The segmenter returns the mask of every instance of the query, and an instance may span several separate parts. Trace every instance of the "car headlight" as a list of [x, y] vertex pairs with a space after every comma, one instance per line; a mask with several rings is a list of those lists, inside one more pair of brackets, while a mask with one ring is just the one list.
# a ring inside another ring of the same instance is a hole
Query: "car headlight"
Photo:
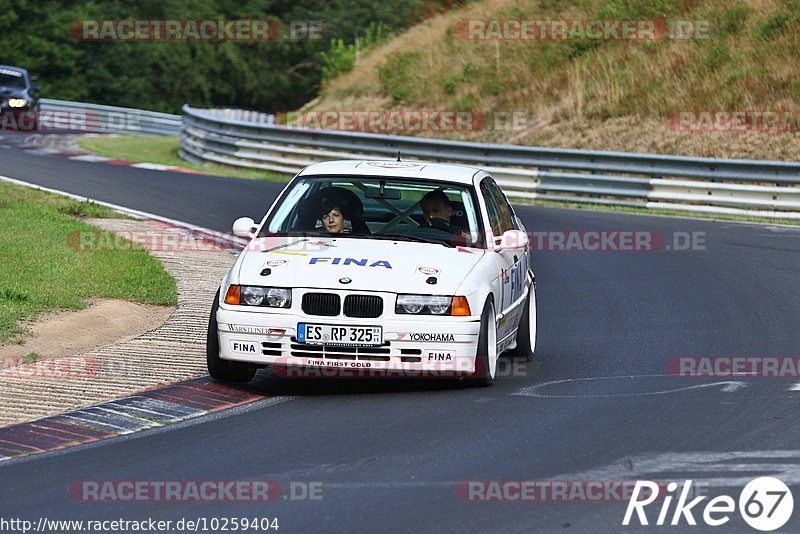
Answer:
[[287, 308], [291, 307], [291, 289], [268, 287], [231, 285], [228, 289], [225, 300], [226, 304], [249, 306], [260, 306], [280, 308]]
[[398, 295], [395, 309], [395, 313], [400, 314], [427, 315], [451, 315], [466, 316], [470, 315], [469, 305], [466, 298], [462, 296], [442, 296], [420, 295]]
[[21, 98], [12, 98], [7, 101], [10, 108], [19, 108], [24, 107], [28, 105], [28, 103], [25, 99]]

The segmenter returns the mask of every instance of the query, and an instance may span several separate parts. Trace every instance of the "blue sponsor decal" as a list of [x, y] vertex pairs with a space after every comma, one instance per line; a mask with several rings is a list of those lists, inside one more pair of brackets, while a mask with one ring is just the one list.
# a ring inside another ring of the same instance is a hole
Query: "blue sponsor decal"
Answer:
[[231, 343], [232, 351], [234, 352], [252, 354], [257, 354], [258, 352], [257, 348], [255, 343], [246, 342], [238, 341], [232, 341]]
[[449, 350], [443, 351], [426, 350], [427, 360], [430, 361], [453, 361], [454, 352]]
[[383, 260], [378, 260], [370, 263], [370, 260], [365, 259], [330, 257], [311, 257], [308, 264], [314, 265], [320, 263], [335, 265], [355, 265], [365, 267], [383, 267], [388, 269], [392, 269], [389, 261]]

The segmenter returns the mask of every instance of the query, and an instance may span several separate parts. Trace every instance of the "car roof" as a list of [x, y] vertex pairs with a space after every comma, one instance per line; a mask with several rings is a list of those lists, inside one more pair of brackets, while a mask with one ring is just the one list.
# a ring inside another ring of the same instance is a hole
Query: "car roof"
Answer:
[[424, 180], [452, 182], [471, 185], [473, 178], [477, 173], [482, 172], [479, 168], [466, 166], [416, 161], [372, 160], [339, 160], [313, 164], [302, 170], [298, 176], [324, 175], [382, 176], [410, 178]]
[[0, 65], [0, 70], [11, 70], [19, 72], [23, 74], [27, 74], [27, 70], [23, 68], [7, 65]]

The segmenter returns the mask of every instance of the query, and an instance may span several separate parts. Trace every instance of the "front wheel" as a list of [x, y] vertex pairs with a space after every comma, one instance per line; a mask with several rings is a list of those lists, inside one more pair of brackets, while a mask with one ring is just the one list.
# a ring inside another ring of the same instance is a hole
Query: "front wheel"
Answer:
[[219, 307], [219, 291], [217, 291], [210, 315], [207, 336], [207, 366], [210, 376], [217, 380], [232, 382], [248, 382], [254, 377], [256, 370], [255, 366], [242, 363], [224, 360], [219, 357], [220, 352], [216, 314]]
[[516, 347], [507, 353], [512, 358], [527, 362], [533, 359], [536, 343], [536, 329], [537, 321], [536, 306], [535, 283], [531, 282], [529, 291], [516, 336]]
[[498, 357], [497, 348], [497, 339], [496, 318], [494, 305], [491, 299], [486, 302], [481, 318], [481, 325], [475, 363], [475, 370], [469, 380], [472, 386], [484, 387], [491, 386], [494, 382]]

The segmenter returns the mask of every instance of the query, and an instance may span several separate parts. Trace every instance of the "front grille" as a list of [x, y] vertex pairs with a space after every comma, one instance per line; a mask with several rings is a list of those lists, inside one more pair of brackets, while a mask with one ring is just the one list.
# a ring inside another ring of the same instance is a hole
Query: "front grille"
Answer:
[[422, 354], [422, 349], [401, 349], [401, 359], [400, 357], [402, 363], [421, 363], [422, 359], [420, 355]]
[[312, 357], [339, 360], [385, 361], [390, 361], [390, 356], [391, 350], [389, 341], [385, 342], [383, 346], [377, 347], [336, 346], [326, 345], [313, 345], [298, 343], [293, 337], [293, 342], [291, 345], [291, 355], [297, 357]]
[[341, 303], [339, 295], [328, 293], [307, 293], [303, 295], [302, 304], [302, 309], [307, 315], [328, 316], [337, 316], [340, 312]]
[[383, 300], [380, 296], [364, 295], [347, 295], [344, 301], [344, 314], [349, 317], [364, 318], [373, 318], [380, 317], [383, 311]]
[[266, 356], [281, 356], [282, 354], [281, 347], [281, 343], [271, 342], [262, 342], [262, 354]]

